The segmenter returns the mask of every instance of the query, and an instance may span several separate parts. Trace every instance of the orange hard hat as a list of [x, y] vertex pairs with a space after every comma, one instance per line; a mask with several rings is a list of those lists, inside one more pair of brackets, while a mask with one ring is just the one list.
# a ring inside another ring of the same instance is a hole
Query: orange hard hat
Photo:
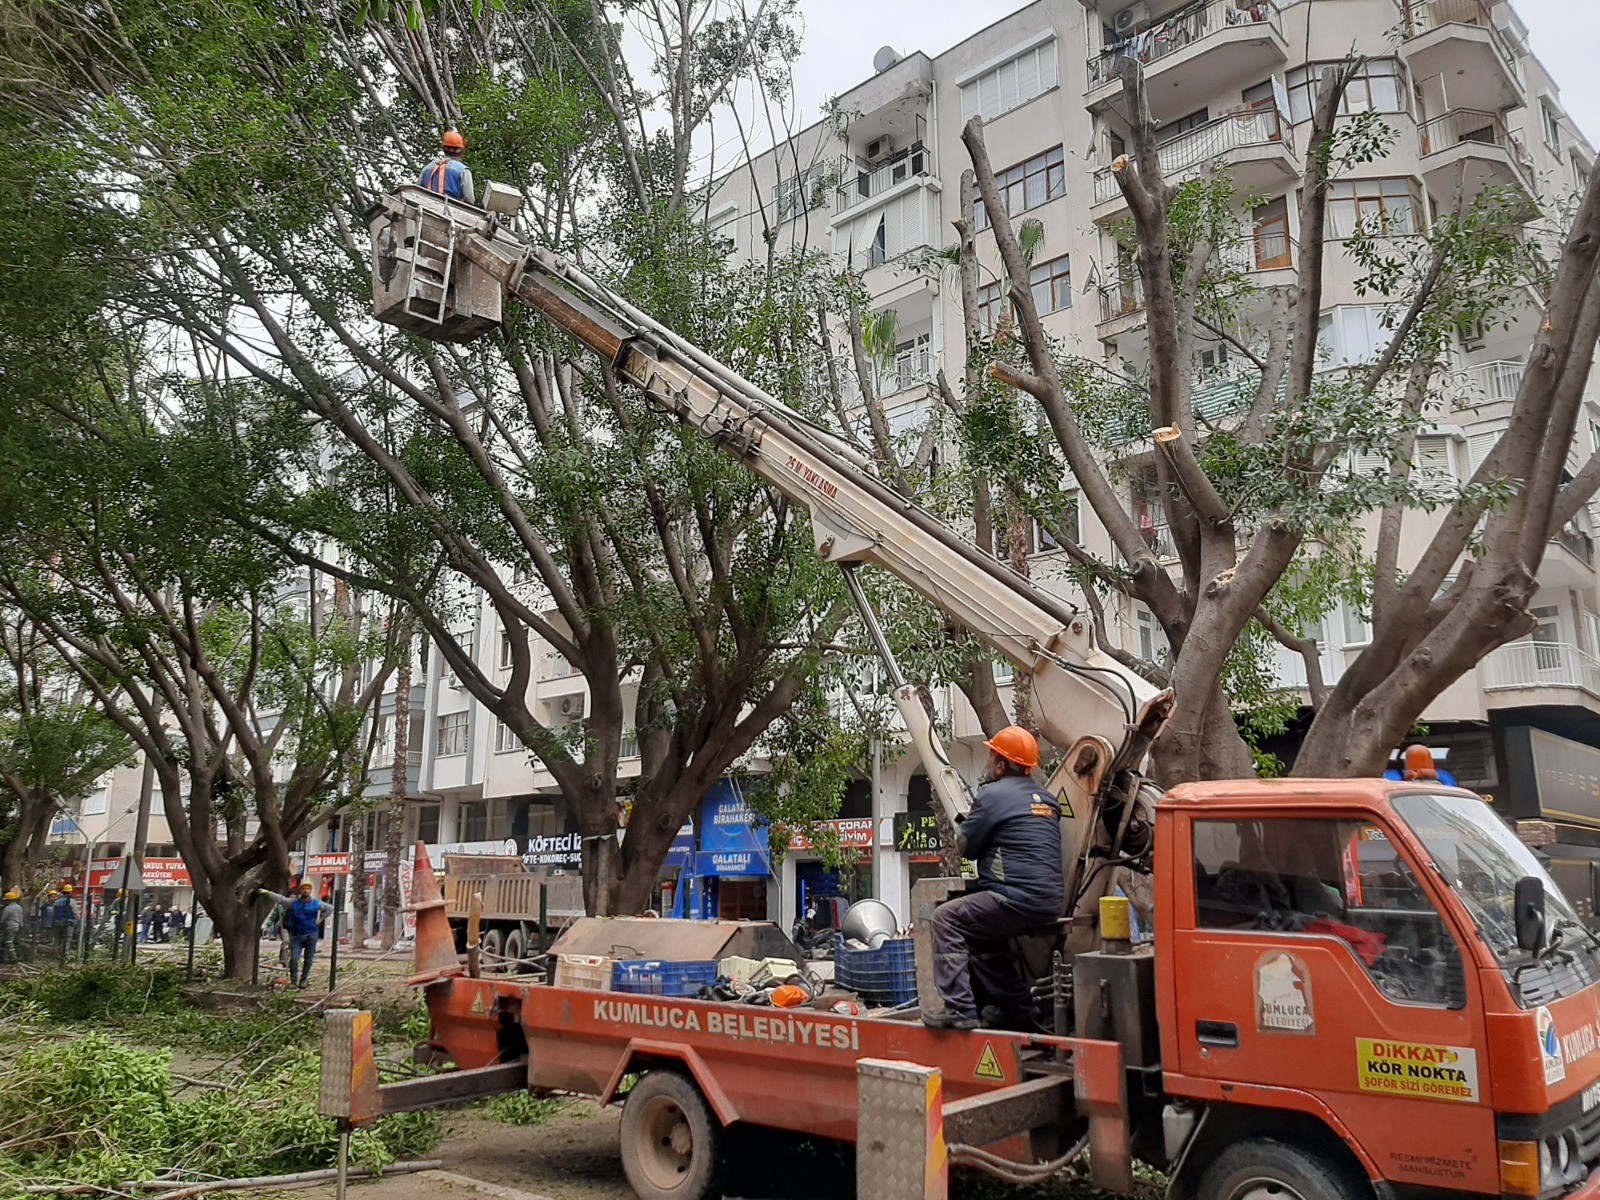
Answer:
[[986, 746], [1001, 757], [1014, 764], [1031, 770], [1039, 765], [1039, 750], [1037, 740], [1033, 734], [1018, 726], [1013, 725], [1000, 730], [993, 738], [984, 742]]
[[791, 984], [785, 984], [773, 989], [771, 996], [771, 1002], [775, 1007], [784, 1008], [798, 1007], [808, 1002], [811, 998], [810, 993], [804, 988]]
[[1428, 747], [1420, 744], [1413, 744], [1405, 749], [1403, 778], [1408, 781], [1420, 780], [1425, 781], [1437, 780], [1438, 776], [1432, 752]]
[[448, 150], [464, 151], [467, 145], [464, 138], [456, 129], [449, 129], [442, 135], [442, 146]]

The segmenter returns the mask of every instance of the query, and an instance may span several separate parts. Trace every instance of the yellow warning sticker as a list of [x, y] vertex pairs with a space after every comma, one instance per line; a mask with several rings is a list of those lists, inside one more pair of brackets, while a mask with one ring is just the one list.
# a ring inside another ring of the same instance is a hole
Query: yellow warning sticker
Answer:
[[992, 1042], [986, 1041], [974, 1071], [974, 1078], [1000, 1081], [1004, 1081], [1006, 1077], [993, 1046]]
[[474, 1014], [482, 1014], [486, 1012], [484, 998], [481, 989], [475, 996], [470, 1011]]
[[1358, 1084], [1361, 1090], [1405, 1097], [1475, 1102], [1479, 1099], [1478, 1071], [1475, 1050], [1470, 1048], [1357, 1038], [1358, 1065]]
[[1075, 813], [1071, 804], [1068, 798], [1068, 790], [1064, 787], [1058, 795], [1058, 803], [1060, 808], [1061, 816], [1066, 819], [1075, 819]]

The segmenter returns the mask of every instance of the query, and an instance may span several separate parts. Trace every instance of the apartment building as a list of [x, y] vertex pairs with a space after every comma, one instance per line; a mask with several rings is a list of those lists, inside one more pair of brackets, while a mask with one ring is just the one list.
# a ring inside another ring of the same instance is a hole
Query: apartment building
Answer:
[[[717, 184], [708, 218], [739, 254], [753, 258], [799, 246], [827, 250], [863, 271], [876, 309], [895, 312], [896, 351], [877, 382], [893, 425], [912, 426], [931, 410], [934, 372], [958, 378], [963, 360], [958, 289], [918, 252], [951, 244], [967, 156], [959, 131], [974, 114], [984, 118], [986, 142], [1011, 218], [1038, 218], [1045, 232], [1033, 266], [1035, 297], [1049, 331], [1078, 352], [1134, 378], [1146, 372], [1149, 354], [1141, 289], [1115, 233], [1128, 211], [1109, 165], [1131, 138], [1119, 67], [1130, 55], [1142, 63], [1169, 179], [1225, 164], [1240, 194], [1256, 198], [1251, 235], [1224, 253], [1264, 285], [1290, 282], [1298, 253], [1297, 189], [1319, 68], [1354, 51], [1367, 60], [1345, 96], [1343, 113], [1379, 112], [1396, 134], [1385, 156], [1349, 173], [1332, 189], [1323, 339], [1329, 368], [1371, 362], [1389, 339], [1381, 303], [1357, 290], [1358, 268], [1340, 246], [1359, 220], [1382, 217], [1391, 232], [1424, 231], [1460, 190], [1469, 199], [1487, 186], [1518, 187], [1555, 201], [1586, 185], [1595, 151], [1563, 110], [1558, 87], [1532, 53], [1514, 5], [1483, 0], [1076, 0], [1037, 0], [939, 54], [881, 49], [862, 82], [836, 99], [836, 119], [815, 125], [730, 173]], [[1592, 902], [1600, 839], [1600, 638], [1592, 514], [1586, 513], [1552, 542], [1541, 571], [1534, 635], [1497, 651], [1429, 709], [1429, 736], [1462, 783], [1489, 794], [1508, 816], [1556, 823], [1555, 865], [1574, 894]], [[1533, 302], [1509, 323], [1462, 340], [1451, 363], [1449, 403], [1418, 446], [1419, 470], [1449, 480], [1469, 477], [1505, 425], [1541, 311]], [[903, 756], [879, 771], [859, 806], [874, 824], [870, 889], [899, 908], [920, 865], [895, 845], [926, 847], [913, 827], [927, 794], [917, 766]], [[1318, 632], [1325, 678], [1333, 682], [1370, 636], [1364, 613], [1339, 608]], [[1240, 378], [1223, 343], [1204, 348], [1196, 405], [1220, 417], [1242, 401]], [[1148, 433], [1126, 446], [1127, 504], [1155, 547], [1172, 549], [1158, 508], [1142, 494], [1139, 454], [1149, 455]], [[1123, 647], [1153, 659], [1164, 649], [1158, 625], [1139, 604], [1124, 604], [1114, 618]], [[1571, 470], [1600, 445], [1600, 409], [1592, 401], [1569, 455]], [[959, 742], [971, 755], [978, 729], [962, 698], [944, 697]], [[1077, 517], [1088, 548], [1111, 558], [1111, 543], [1085, 505]], [[1431, 530], [1421, 513], [1411, 520], [1403, 554], [1417, 555]], [[1305, 686], [1303, 663], [1284, 652], [1278, 670], [1285, 687]], [[1033, 563], [1036, 578], [1060, 578], [1060, 563], [1045, 543]], [[979, 299], [995, 312], [1003, 291], [990, 272]], [[979, 259], [999, 265], [993, 239], [980, 233]]]

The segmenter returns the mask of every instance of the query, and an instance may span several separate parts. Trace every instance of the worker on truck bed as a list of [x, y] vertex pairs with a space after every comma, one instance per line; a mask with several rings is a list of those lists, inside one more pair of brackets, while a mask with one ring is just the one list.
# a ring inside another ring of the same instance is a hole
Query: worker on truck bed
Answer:
[[984, 744], [991, 750], [986, 783], [958, 830], [958, 846], [963, 857], [977, 861], [976, 888], [937, 907], [931, 919], [936, 985], [943, 1008], [923, 1013], [924, 1024], [937, 1028], [971, 1029], [980, 1024], [973, 988], [975, 981], [994, 1009], [983, 1014], [990, 1025], [1012, 1026], [1027, 1019], [1030, 999], [1027, 984], [1017, 976], [1005, 939], [1055, 921], [1062, 915], [1065, 903], [1059, 803], [1030, 776], [1039, 761], [1038, 741], [1027, 730], [1011, 725]]
[[475, 194], [471, 172], [463, 160], [466, 144], [463, 136], [453, 128], [443, 134], [440, 156], [422, 172], [419, 182], [427, 190], [470, 204], [475, 204]]

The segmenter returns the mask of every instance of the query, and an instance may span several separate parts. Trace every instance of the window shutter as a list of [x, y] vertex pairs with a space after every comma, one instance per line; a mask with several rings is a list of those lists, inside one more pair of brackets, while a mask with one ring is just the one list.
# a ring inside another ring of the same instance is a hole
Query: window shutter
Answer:
[[905, 250], [903, 213], [906, 197], [902, 197], [884, 207], [882, 218], [885, 235], [884, 239], [885, 253], [888, 258], [894, 258]]
[[1454, 479], [1454, 472], [1449, 438], [1440, 434], [1418, 437], [1415, 455], [1415, 470], [1419, 476], [1431, 480], [1446, 481]]
[[1057, 86], [1058, 78], [1056, 54], [1057, 50], [1057, 42], [1053, 40], [1039, 47], [1037, 52], [1038, 60], [1039, 87], [1041, 92]]
[[1475, 429], [1467, 434], [1467, 447], [1469, 476], [1476, 473], [1503, 433], [1503, 426], [1487, 429]]
[[979, 91], [977, 82], [973, 82], [961, 87], [962, 117], [964, 124], [980, 112]]
[[1025, 101], [1037, 96], [1041, 90], [1039, 78], [1039, 56], [1037, 52], [1031, 52], [1022, 56], [1017, 62], [1017, 90], [1020, 101]]

